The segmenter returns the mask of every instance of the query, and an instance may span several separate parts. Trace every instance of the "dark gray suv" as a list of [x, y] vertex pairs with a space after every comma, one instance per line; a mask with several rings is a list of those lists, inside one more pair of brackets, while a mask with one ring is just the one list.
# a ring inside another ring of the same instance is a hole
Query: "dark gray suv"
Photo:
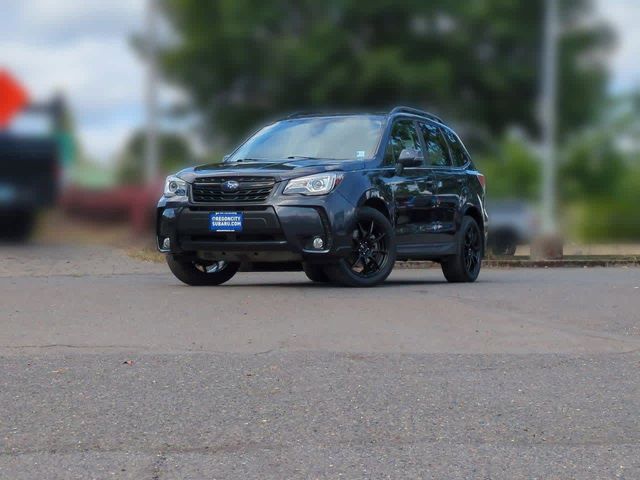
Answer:
[[175, 276], [189, 285], [218, 285], [230, 279], [240, 268], [265, 271], [303, 270], [312, 281], [337, 283], [355, 287], [373, 286], [385, 281], [397, 260], [432, 260], [440, 263], [446, 279], [452, 282], [472, 282], [478, 277], [484, 252], [488, 218], [484, 204], [485, 178], [477, 170], [459, 137], [437, 117], [414, 108], [398, 107], [387, 113], [294, 115], [266, 126], [250, 137], [221, 163], [190, 168], [168, 177], [157, 211], [157, 242]]

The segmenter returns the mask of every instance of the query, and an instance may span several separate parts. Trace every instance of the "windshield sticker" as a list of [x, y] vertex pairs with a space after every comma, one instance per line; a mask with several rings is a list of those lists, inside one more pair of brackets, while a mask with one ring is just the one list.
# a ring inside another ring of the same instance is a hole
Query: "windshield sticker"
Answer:
[[357, 151], [357, 158], [364, 158], [365, 156], [365, 151]]

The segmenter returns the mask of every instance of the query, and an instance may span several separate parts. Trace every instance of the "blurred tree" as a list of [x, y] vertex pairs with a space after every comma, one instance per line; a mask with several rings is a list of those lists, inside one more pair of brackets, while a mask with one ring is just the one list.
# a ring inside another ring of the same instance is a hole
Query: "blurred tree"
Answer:
[[572, 228], [583, 240], [592, 241], [628, 240], [637, 241], [640, 237], [640, 217], [637, 213], [637, 207], [640, 202], [640, 144], [638, 140], [640, 132], [640, 91], [611, 99], [607, 107], [606, 114], [596, 126], [577, 135], [568, 142], [563, 150], [563, 162], [559, 173], [563, 191], [563, 203], [569, 206], [568, 211], [572, 213]]
[[[122, 184], [137, 184], [142, 183], [144, 174], [144, 148], [146, 137], [144, 132], [139, 131], [134, 133], [127, 143], [121, 156], [118, 162], [116, 171], [117, 181]], [[195, 163], [195, 156], [190, 147], [186, 139], [181, 135], [173, 133], [161, 133], [159, 136], [160, 168], [161, 173], [174, 172]]]
[[532, 201], [538, 198], [540, 189], [541, 171], [541, 166], [538, 158], [530, 143], [520, 136], [514, 135], [507, 135], [499, 141], [495, 143], [487, 153], [474, 159], [474, 162], [488, 180], [487, 187], [488, 197], [493, 200], [502, 199], [519, 199]]
[[585, 197], [575, 205], [574, 211], [577, 217], [574, 221], [577, 227], [578, 236], [587, 241], [638, 241], [640, 237], [640, 217], [637, 211], [637, 207], [640, 203], [640, 165], [636, 164], [635, 166], [631, 166], [616, 186], [612, 187], [614, 195], [605, 196]]
[[[457, 2], [442, 0], [278, 0], [163, 0], [163, 9], [177, 36], [177, 41], [164, 49], [162, 65], [167, 76], [186, 89], [210, 130], [228, 135], [234, 140], [252, 126], [283, 112], [300, 109], [367, 107], [377, 109], [405, 103], [424, 107], [453, 119], [464, 120], [493, 136], [501, 134], [507, 126], [518, 125], [535, 136], [543, 10], [544, 1], [480, 0]], [[591, 12], [591, 0], [562, 0], [563, 26], [560, 73], [561, 84], [559, 112], [561, 133], [573, 130], [591, 119], [603, 98], [606, 72], [598, 52], [609, 45], [613, 37], [606, 27], [583, 21]]]

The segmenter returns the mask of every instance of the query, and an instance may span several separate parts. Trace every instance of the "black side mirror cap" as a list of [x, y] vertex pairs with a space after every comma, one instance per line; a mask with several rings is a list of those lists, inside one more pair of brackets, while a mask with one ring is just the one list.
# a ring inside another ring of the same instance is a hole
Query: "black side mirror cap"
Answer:
[[424, 158], [423, 154], [420, 150], [408, 148], [402, 150], [398, 158], [396, 169], [399, 174], [403, 168], [410, 167], [415, 167], [420, 166], [424, 163]]

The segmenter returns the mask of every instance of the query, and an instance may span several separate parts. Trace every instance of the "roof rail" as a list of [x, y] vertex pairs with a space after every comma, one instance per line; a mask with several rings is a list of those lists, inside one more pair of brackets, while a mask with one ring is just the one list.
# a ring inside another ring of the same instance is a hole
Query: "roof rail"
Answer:
[[399, 106], [394, 108], [390, 113], [390, 115], [401, 113], [407, 113], [426, 117], [439, 123], [444, 124], [444, 121], [439, 117], [435, 115], [422, 110], [410, 107]]
[[296, 111], [283, 118], [287, 119], [291, 119], [295, 118], [308, 116], [312, 116], [317, 114], [317, 112], [309, 111]]

